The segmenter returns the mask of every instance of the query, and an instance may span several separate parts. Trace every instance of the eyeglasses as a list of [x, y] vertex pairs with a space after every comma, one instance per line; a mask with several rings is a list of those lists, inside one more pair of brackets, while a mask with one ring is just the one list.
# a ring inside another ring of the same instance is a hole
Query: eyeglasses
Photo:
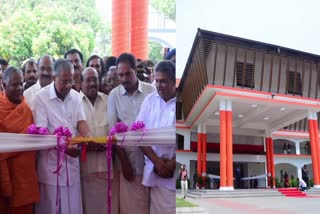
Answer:
[[74, 85], [75, 81], [73, 80], [61, 80], [59, 79], [60, 82], [64, 85], [65, 85], [69, 84]]

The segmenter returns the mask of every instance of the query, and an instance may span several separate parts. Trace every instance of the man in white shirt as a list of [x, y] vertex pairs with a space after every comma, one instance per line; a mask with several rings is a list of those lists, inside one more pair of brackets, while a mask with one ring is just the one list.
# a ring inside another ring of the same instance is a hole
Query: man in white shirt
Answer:
[[[78, 134], [81, 136], [87, 136], [89, 132], [83, 108], [80, 94], [71, 88], [73, 83], [73, 77], [74, 71], [73, 66], [68, 60], [60, 59], [55, 62], [53, 69], [54, 82], [38, 91], [34, 101], [34, 116], [36, 127], [47, 127], [50, 133], [60, 126], [67, 127], [71, 132], [73, 137]], [[54, 173], [57, 169], [57, 153], [56, 149], [40, 150], [37, 162], [37, 168], [39, 180], [40, 192], [40, 202], [36, 204], [35, 211], [36, 214], [55, 214], [56, 210], [56, 199], [58, 198], [61, 205], [58, 211], [61, 214], [69, 214], [74, 213], [83, 214], [82, 206], [80, 180], [79, 160], [78, 157], [80, 153], [77, 146], [69, 146], [66, 152], [66, 157], [63, 161], [60, 169], [59, 184], [57, 186], [57, 177]], [[57, 190], [60, 191], [60, 197], [57, 197]]]
[[[84, 214], [89, 214], [93, 213], [98, 214], [107, 214], [107, 200], [108, 180], [106, 154], [106, 150], [104, 145], [90, 143], [87, 145], [86, 160], [80, 162], [81, 173], [82, 195], [84, 211]], [[98, 92], [99, 86], [99, 78], [98, 73], [94, 68], [88, 67], [82, 73], [82, 83], [81, 90], [82, 102], [87, 121], [90, 131], [90, 135], [97, 137], [106, 136], [108, 133], [106, 114], [107, 110], [107, 95], [100, 92]], [[111, 213], [118, 213], [116, 204], [111, 205]], [[114, 191], [112, 193], [112, 197], [117, 198], [118, 193]], [[112, 180], [112, 170], [111, 168], [110, 177]], [[111, 202], [116, 203], [116, 199]]]
[[36, 83], [26, 90], [25, 90], [23, 94], [27, 102], [31, 109], [32, 110], [34, 109], [34, 105], [33, 101], [35, 97], [36, 92], [40, 90], [42, 88], [50, 84], [53, 80], [53, 71], [54, 59], [53, 57], [48, 55], [43, 55], [45, 56], [40, 57], [38, 61], [38, 75], [39, 79]]
[[[176, 147], [175, 146], [161, 146], [143, 147], [141, 148], [146, 156], [143, 177], [143, 185], [150, 187], [150, 214], [163, 214], [161, 213], [171, 214], [175, 214], [175, 196], [176, 192], [174, 171], [175, 173], [175, 162], [176, 164], [175, 155]], [[175, 72], [175, 65], [172, 61], [163, 61], [157, 64], [155, 68], [155, 78], [157, 91], [147, 96], [143, 102], [138, 116], [136, 121], [143, 121], [147, 129], [165, 127], [175, 127], [176, 117], [176, 113]]]
[[[124, 53], [117, 58], [116, 64], [121, 84], [111, 91], [108, 98], [108, 112], [107, 116], [108, 124], [110, 128], [117, 122], [121, 121], [130, 127], [135, 120], [139, 112], [141, 104], [146, 96], [156, 90], [152, 85], [139, 81], [136, 75], [136, 59], [132, 54]], [[146, 187], [141, 184], [144, 164], [144, 155], [138, 147], [122, 148], [116, 146], [116, 157], [118, 158], [114, 167], [115, 182], [119, 179], [119, 191], [120, 213], [121, 214], [135, 213], [140, 214], [148, 213], [148, 192]]]
[[298, 189], [302, 191], [305, 191], [307, 189], [307, 185], [303, 179], [301, 179], [297, 178], [298, 183], [299, 181], [299, 185]]

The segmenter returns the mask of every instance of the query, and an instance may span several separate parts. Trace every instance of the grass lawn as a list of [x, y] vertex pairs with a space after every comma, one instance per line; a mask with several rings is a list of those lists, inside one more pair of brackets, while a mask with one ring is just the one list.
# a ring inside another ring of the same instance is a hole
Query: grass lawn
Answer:
[[185, 200], [180, 198], [176, 198], [176, 207], [197, 207], [198, 205], [193, 204]]

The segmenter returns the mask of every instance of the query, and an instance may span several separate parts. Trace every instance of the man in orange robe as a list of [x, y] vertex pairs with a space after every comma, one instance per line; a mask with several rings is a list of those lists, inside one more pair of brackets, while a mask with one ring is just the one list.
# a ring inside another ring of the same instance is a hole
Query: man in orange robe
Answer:
[[[0, 214], [33, 214], [33, 204], [39, 200], [38, 180], [37, 178], [35, 164], [35, 151], [24, 152], [0, 153]], [[25, 101], [22, 95], [23, 81], [23, 73], [18, 69], [10, 66], [3, 75], [3, 80], [4, 92], [0, 92], [0, 132], [15, 133], [26, 133], [27, 128], [33, 123], [33, 118], [32, 113]]]

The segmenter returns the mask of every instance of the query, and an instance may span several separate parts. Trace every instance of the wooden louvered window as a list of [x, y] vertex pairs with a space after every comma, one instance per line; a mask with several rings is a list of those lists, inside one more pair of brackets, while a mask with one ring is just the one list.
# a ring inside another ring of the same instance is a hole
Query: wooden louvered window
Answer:
[[240, 62], [237, 62], [236, 64], [237, 74], [236, 72], [237, 78], [237, 86], [247, 87], [250, 88], [254, 88], [254, 71], [253, 64]]
[[302, 86], [301, 73], [292, 71], [288, 71], [287, 76], [287, 93], [290, 94], [297, 95], [301, 95], [302, 97]]

